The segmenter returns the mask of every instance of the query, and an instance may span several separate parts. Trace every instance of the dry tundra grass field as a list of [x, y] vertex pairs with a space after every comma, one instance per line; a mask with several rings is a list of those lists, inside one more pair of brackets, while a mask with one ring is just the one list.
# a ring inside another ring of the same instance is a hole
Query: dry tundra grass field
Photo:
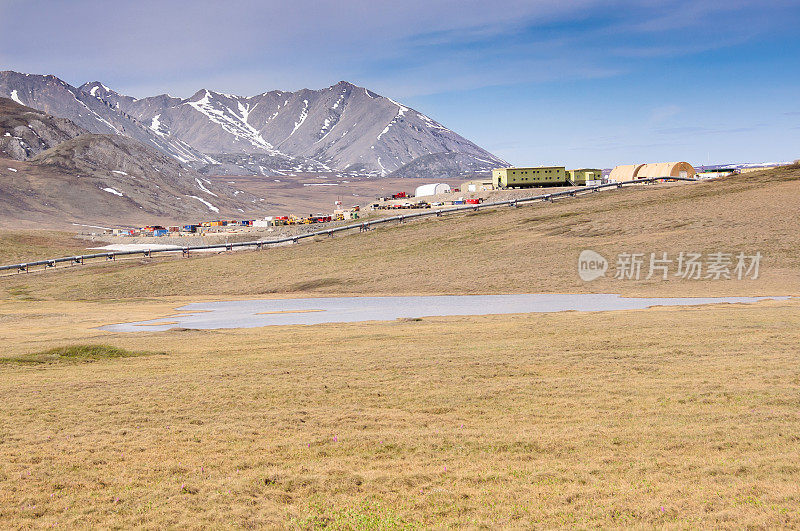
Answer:
[[[113, 334], [94, 329], [101, 324], [168, 315], [188, 301], [273, 295], [518, 292], [616, 292], [634, 295], [800, 295], [797, 218], [800, 199], [797, 168], [720, 182], [600, 193], [579, 201], [420, 223], [278, 249], [178, 260], [135, 261], [0, 279], [0, 526], [205, 527], [393, 528], [400, 527], [793, 527], [800, 526], [800, 304], [797, 300], [623, 312], [432, 318], [422, 320], [214, 331]], [[590, 247], [608, 256], [621, 251], [762, 251], [762, 278], [745, 281], [601, 281], [583, 285], [574, 274], [578, 251]], [[107, 344], [130, 352], [89, 355], [36, 354], [59, 346]]]

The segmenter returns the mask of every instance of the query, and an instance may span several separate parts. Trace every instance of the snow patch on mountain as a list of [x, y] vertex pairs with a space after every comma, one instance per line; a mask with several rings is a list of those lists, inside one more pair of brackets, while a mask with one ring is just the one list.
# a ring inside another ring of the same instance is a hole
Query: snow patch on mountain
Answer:
[[152, 119], [149, 128], [158, 135], [163, 137], [164, 133], [160, 131], [160, 126], [161, 124], [159, 119], [161, 115], [157, 113]]
[[399, 110], [398, 115], [401, 116], [410, 109], [388, 97], [386, 97], [390, 102], [397, 106]]
[[[241, 116], [219, 102], [221, 108], [217, 108], [212, 101], [213, 96], [210, 91], [205, 90], [204, 96], [197, 101], [186, 102], [193, 108], [204, 115], [212, 122], [220, 126], [226, 131], [238, 139], [244, 140], [256, 147], [261, 148], [269, 152], [275, 152], [273, 146], [263, 138], [259, 132], [247, 122], [250, 111], [249, 107], [242, 106], [241, 102], [237, 102]], [[227, 98], [234, 99], [235, 97], [223, 94], [219, 94]]]
[[304, 105], [303, 109], [300, 114], [299, 121], [294, 123], [294, 127], [292, 131], [289, 135], [290, 138], [304, 122], [308, 116], [308, 99], [303, 100]]
[[204, 192], [212, 196], [217, 197], [219, 197], [217, 195], [206, 188], [203, 184], [200, 179], [196, 178], [195, 179], [196, 183], [197, 182], [199, 188]]
[[399, 120], [400, 120], [408, 110], [410, 109], [402, 105], [387, 97], [387, 99], [398, 107], [398, 111], [396, 115], [382, 131], [378, 136], [376, 140], [380, 140], [383, 135], [388, 132], [391, 127]]
[[98, 97], [96, 93], [101, 87], [106, 93], [114, 92], [102, 83], [98, 83], [94, 85], [90, 91], [90, 95], [97, 97]]
[[69, 92], [75, 100], [77, 102], [84, 108], [90, 112], [94, 116], [96, 120], [108, 126], [116, 134], [124, 136], [123, 133], [107, 120], [102, 117], [97, 113], [86, 105], [84, 102], [79, 99], [70, 90]]
[[217, 212], [219, 212], [219, 209], [209, 202], [197, 196], [190, 195], [189, 197], [196, 199], [208, 207], [210, 211]]
[[326, 138], [330, 133], [332, 131], [331, 122], [330, 118], [326, 118], [319, 133], [323, 135], [315, 142], [315, 144], [320, 142]]

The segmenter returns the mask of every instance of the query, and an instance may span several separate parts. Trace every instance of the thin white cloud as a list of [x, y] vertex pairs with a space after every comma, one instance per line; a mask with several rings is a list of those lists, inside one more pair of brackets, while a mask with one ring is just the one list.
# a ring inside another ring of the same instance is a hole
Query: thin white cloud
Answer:
[[682, 109], [679, 105], [667, 105], [658, 107], [652, 110], [650, 118], [650, 122], [654, 124], [659, 124], [667, 121], [677, 116], [681, 113]]

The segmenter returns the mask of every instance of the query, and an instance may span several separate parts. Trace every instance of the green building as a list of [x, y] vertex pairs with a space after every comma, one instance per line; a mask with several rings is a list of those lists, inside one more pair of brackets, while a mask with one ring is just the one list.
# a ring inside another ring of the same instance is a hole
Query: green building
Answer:
[[567, 178], [566, 168], [562, 166], [554, 167], [525, 167], [523, 168], [513, 167], [493, 169], [492, 174], [492, 181], [493, 185], [496, 189], [519, 188], [550, 186], [564, 186], [570, 184]]
[[575, 169], [573, 170], [567, 170], [567, 178], [575, 185], [585, 186], [587, 181], [602, 181], [602, 169]]

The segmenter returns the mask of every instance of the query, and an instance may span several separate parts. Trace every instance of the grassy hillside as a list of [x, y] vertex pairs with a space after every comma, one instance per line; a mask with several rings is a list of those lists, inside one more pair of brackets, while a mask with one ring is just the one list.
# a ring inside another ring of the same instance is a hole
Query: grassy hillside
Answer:
[[76, 238], [73, 233], [60, 231], [38, 230], [0, 230], [0, 264], [11, 264], [42, 259], [80, 254], [86, 254], [87, 240]]
[[[476, 212], [460, 216], [426, 220], [268, 250], [150, 261], [133, 260], [122, 263], [2, 279], [0, 286], [5, 291], [23, 288], [41, 298], [94, 299], [151, 296], [248, 296], [274, 294], [343, 294], [545, 292], [608, 291], [635, 294], [800, 294], [800, 234], [793, 220], [800, 209], [800, 167], [796, 166], [703, 183], [645, 186], [597, 193], [591, 196], [518, 208]], [[761, 252], [763, 256], [759, 280], [695, 281], [676, 279], [633, 282], [605, 279], [586, 284], [577, 277], [577, 258], [581, 250], [594, 249], [613, 261], [620, 252], [667, 253], [675, 259], [679, 252]]]

